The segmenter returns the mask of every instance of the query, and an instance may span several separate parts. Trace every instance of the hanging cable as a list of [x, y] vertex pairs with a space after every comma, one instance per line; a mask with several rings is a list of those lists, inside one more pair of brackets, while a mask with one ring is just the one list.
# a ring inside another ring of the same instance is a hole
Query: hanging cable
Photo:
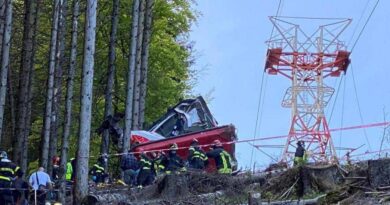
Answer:
[[[343, 93], [342, 102], [341, 114], [341, 118], [340, 127], [343, 127], [344, 113], [345, 101], [345, 97], [346, 93], [345, 92], [346, 88], [347, 76], [344, 81]], [[340, 131], [339, 138], [339, 147], [341, 147], [341, 142], [343, 131]], [[339, 154], [338, 158], [340, 158], [340, 154], [341, 150], [339, 150], [338, 156]]]
[[337, 100], [339, 93], [340, 87], [344, 77], [344, 75], [342, 75], [337, 88], [336, 91], [336, 95], [331, 111], [328, 123], [329, 125], [331, 122], [335, 106], [337, 102]]
[[[257, 130], [259, 118], [261, 102], [262, 100], [263, 84], [265, 72], [262, 72], [262, 76], [261, 81], [260, 90], [258, 102], [258, 106], [257, 110], [255, 126], [254, 132], [253, 139], [255, 139], [257, 134]], [[280, 15], [281, 6], [282, 4], [282, 0], [279, 0], [278, 7], [276, 12], [276, 16]], [[252, 147], [251, 154], [250, 165], [252, 166], [254, 150], [254, 147]], [[270, 38], [272, 38], [275, 27], [273, 26], [271, 31]]]
[[[261, 129], [263, 116], [264, 110], [264, 106], [266, 95], [268, 80], [268, 76], [270, 75], [266, 75], [265, 80], [264, 89], [263, 87], [264, 92], [263, 92], [261, 105], [260, 110], [259, 122], [258, 127], [259, 131]], [[257, 151], [254, 155], [255, 158], [257, 158]]]
[[349, 41], [348, 42], [348, 48], [353, 39], [360, 23], [363, 18], [364, 14], [365, 14], [369, 4], [370, 0], [368, 0], [365, 5], [363, 11], [362, 11], [358, 21], [353, 31], [353, 33]]
[[[363, 117], [361, 110], [360, 103], [358, 96], [356, 83], [354, 75], [352, 63], [349, 65], [351, 66], [351, 70], [353, 81], [354, 88], [355, 94], [356, 99], [359, 113], [361, 123], [363, 123], [364, 122]], [[371, 146], [369, 141], [368, 138], [367, 133], [365, 127], [363, 130], [369, 149], [369, 151], [371, 150]]]
[[[260, 89], [258, 102], [257, 111], [256, 117], [255, 126], [254, 132], [253, 139], [255, 139], [257, 134], [257, 128], [259, 117], [260, 109], [262, 94], [264, 78], [265, 72], [262, 72], [261, 84]], [[254, 150], [254, 147], [252, 146], [251, 154], [250, 165], [252, 166]]]
[[350, 53], [352, 53], [360, 38], [365, 29], [373, 14], [377, 7], [377, 4], [378, 6], [380, 0], [377, 0], [377, 1], [372, 10], [370, 13], [370, 14], [365, 23], [357, 38], [352, 47]]

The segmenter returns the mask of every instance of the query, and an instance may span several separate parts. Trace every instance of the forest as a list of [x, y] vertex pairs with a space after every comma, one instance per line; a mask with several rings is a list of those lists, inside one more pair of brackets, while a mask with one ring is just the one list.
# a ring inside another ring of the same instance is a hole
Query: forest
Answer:
[[119, 151], [111, 144], [108, 132], [98, 135], [95, 131], [104, 119], [117, 113], [124, 113], [124, 139], [123, 150], [128, 150], [130, 130], [140, 130], [149, 126], [170, 107], [180, 100], [191, 95], [191, 89], [195, 84], [198, 71], [194, 69], [195, 57], [194, 43], [189, 39], [189, 33], [199, 14], [193, 7], [194, 2], [187, 0], [44, 0], [0, 0], [1, 69], [0, 76], [0, 136], [1, 150], [7, 151], [10, 159], [21, 167], [26, 176], [40, 166], [44, 167], [50, 174], [52, 167], [52, 157], [61, 156], [60, 176], [64, 179], [65, 167], [70, 158], [77, 157], [77, 183], [75, 189], [76, 202], [80, 202], [88, 190], [88, 167], [100, 153], [110, 153]]

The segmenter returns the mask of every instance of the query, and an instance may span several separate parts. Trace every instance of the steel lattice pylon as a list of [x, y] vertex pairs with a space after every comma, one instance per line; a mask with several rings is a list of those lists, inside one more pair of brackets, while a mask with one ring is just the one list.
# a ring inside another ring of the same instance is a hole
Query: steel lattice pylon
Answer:
[[[268, 74], [280, 74], [286, 77], [292, 81], [292, 86], [287, 90], [281, 106], [291, 108], [291, 124], [288, 138], [283, 151], [281, 161], [286, 162], [294, 155], [297, 141], [304, 141], [310, 161], [319, 162], [337, 162], [337, 156], [334, 148], [326, 119], [324, 115], [324, 109], [334, 93], [334, 89], [326, 85], [324, 81], [325, 77], [338, 77], [343, 72], [345, 73], [350, 61], [349, 57], [350, 53], [342, 41], [338, 40], [340, 35], [350, 23], [352, 19], [317, 19], [315, 20], [328, 21], [324, 24], [319, 24], [314, 33], [307, 35], [298, 24], [286, 21], [286, 18], [280, 17], [269, 17], [276, 31], [267, 42], [268, 46], [267, 56], [265, 70]], [[310, 24], [317, 21], [310, 20]]]

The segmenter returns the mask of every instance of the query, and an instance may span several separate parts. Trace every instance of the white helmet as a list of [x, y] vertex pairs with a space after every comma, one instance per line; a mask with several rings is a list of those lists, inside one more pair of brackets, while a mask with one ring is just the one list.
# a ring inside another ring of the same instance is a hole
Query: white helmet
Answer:
[[6, 151], [1, 151], [0, 154], [0, 159], [7, 159], [8, 158], [7, 153]]

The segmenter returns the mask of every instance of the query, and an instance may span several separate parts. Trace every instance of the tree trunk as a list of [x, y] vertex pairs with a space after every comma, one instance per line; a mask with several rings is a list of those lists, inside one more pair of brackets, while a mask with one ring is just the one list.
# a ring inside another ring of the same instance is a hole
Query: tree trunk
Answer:
[[[60, 118], [60, 114], [59, 116], [62, 91], [62, 76], [65, 58], [65, 37], [66, 27], [67, 5], [67, 0], [60, 0], [60, 11], [58, 24], [57, 43], [56, 54], [55, 73], [55, 77], [53, 94], [52, 117], [50, 136], [49, 155], [49, 159], [51, 159], [57, 155], [58, 130]], [[52, 170], [53, 166], [52, 164], [52, 160], [48, 160], [48, 166], [47, 173], [52, 174]]]
[[[0, 52], [0, 54], [2, 54], [2, 43], [3, 43], [2, 41], [4, 32], [5, 18], [5, 12], [6, 4], [6, 0], [0, 0], [0, 49], [1, 47]], [[0, 59], [1, 61], [1, 57], [2, 55], [0, 55]]]
[[7, 142], [11, 142], [12, 146], [14, 141], [11, 139], [15, 139], [16, 125], [16, 108], [15, 101], [14, 88], [12, 80], [12, 71], [10, 68], [8, 71], [8, 80], [7, 78], [8, 84], [8, 100], [10, 108], [11, 126], [11, 135], [3, 139], [2, 143], [1, 141], [0, 144], [3, 146], [8, 146], [3, 143]]
[[133, 117], [132, 126], [134, 130], [139, 130], [140, 128], [139, 121], [140, 95], [140, 91], [141, 69], [141, 58], [143, 37], [144, 23], [145, 4], [145, 0], [140, 0], [140, 6], [138, 26], [137, 42], [136, 61], [135, 75], [134, 86], [134, 97], [133, 112]]
[[[17, 127], [15, 135], [16, 141], [16, 148], [14, 152], [14, 156], [13, 160], [18, 164], [22, 164], [22, 159], [23, 145], [25, 140], [26, 134], [26, 130], [27, 122], [26, 124], [27, 111], [29, 98], [29, 84], [32, 67], [32, 58], [34, 26], [34, 8], [35, 0], [25, 0], [25, 12], [24, 21], [23, 40], [22, 55], [19, 74], [19, 82], [17, 118]], [[23, 167], [21, 168], [25, 171]]]
[[87, 0], [86, 8], [85, 25], [84, 55], [83, 64], [81, 94], [80, 122], [79, 129], [79, 135], [77, 157], [76, 173], [75, 199], [76, 204], [81, 204], [82, 199], [88, 194], [88, 168], [90, 144], [91, 117], [93, 82], [94, 64], [96, 20], [97, 4], [97, 0]]
[[22, 146], [22, 151], [23, 149], [22, 155], [21, 166], [23, 170], [27, 170], [28, 166], [28, 138], [30, 134], [31, 128], [31, 115], [32, 111], [31, 108], [33, 97], [33, 93], [34, 65], [35, 60], [36, 42], [36, 37], [38, 21], [39, 7], [40, 9], [41, 0], [37, 0], [36, 2], [35, 0], [35, 8], [31, 10], [34, 12], [34, 18], [32, 28], [33, 26], [32, 44], [31, 59], [29, 80], [28, 91], [27, 115], [26, 117], [25, 124], [25, 134], [24, 139]]
[[72, 115], [73, 88], [75, 71], [76, 67], [77, 59], [77, 41], [79, 9], [79, 0], [74, 0], [73, 3], [72, 28], [71, 47], [70, 62], [68, 70], [66, 95], [65, 114], [65, 121], [63, 133], [61, 153], [60, 173], [59, 176], [61, 180], [60, 190], [59, 197], [62, 204], [66, 204], [65, 198], [66, 194], [66, 181], [65, 177], [67, 160], [68, 156], [69, 144], [69, 139], [71, 127]]
[[1, 143], [3, 127], [3, 122], [5, 103], [7, 88], [7, 81], [9, 65], [10, 50], [12, 26], [12, 0], [8, 0], [6, 1], [7, 3], [5, 13], [6, 13], [5, 18], [6, 16], [4, 31], [2, 47], [2, 61], [1, 65], [0, 86], [0, 141]]
[[136, 61], [137, 36], [138, 31], [138, 27], [139, 9], [140, 0], [133, 0], [132, 18], [131, 35], [130, 55], [129, 58], [129, 66], [127, 83], [126, 92], [127, 93], [126, 97], [125, 112], [125, 126], [123, 140], [123, 152], [127, 151], [130, 145], [130, 136], [131, 132], [133, 107], [134, 80]]
[[[107, 116], [112, 115], [112, 97], [113, 89], [115, 74], [115, 64], [116, 54], [115, 50], [116, 46], [116, 41], [118, 22], [118, 20], [119, 0], [113, 0], [113, 6], [111, 20], [111, 31], [110, 36], [109, 53], [109, 57], [107, 77], [107, 82], [105, 90], [105, 106], [104, 119], [108, 118], [107, 117]], [[108, 130], [105, 130], [103, 134], [101, 146], [101, 153], [109, 153], [109, 135]], [[106, 167], [105, 167], [106, 170], [108, 168]], [[106, 165], [107, 166], [107, 162]]]
[[151, 36], [152, 29], [153, 11], [154, 0], [146, 0], [145, 21], [144, 19], [145, 24], [143, 40], [142, 47], [141, 68], [140, 95], [140, 102], [139, 119], [139, 123], [140, 129], [143, 129], [145, 120], [145, 108], [147, 89], [147, 82], [148, 66], [149, 52], [149, 48]]
[[60, 4], [59, 0], [54, 0], [53, 5], [53, 11], [52, 24], [51, 37], [50, 48], [49, 61], [49, 65], [47, 85], [47, 94], [46, 99], [44, 120], [42, 145], [41, 158], [41, 163], [40, 161], [41, 166], [47, 169], [48, 165], [50, 132], [52, 112], [53, 90], [54, 83], [55, 61], [56, 48], [58, 24], [58, 19], [60, 11]]

